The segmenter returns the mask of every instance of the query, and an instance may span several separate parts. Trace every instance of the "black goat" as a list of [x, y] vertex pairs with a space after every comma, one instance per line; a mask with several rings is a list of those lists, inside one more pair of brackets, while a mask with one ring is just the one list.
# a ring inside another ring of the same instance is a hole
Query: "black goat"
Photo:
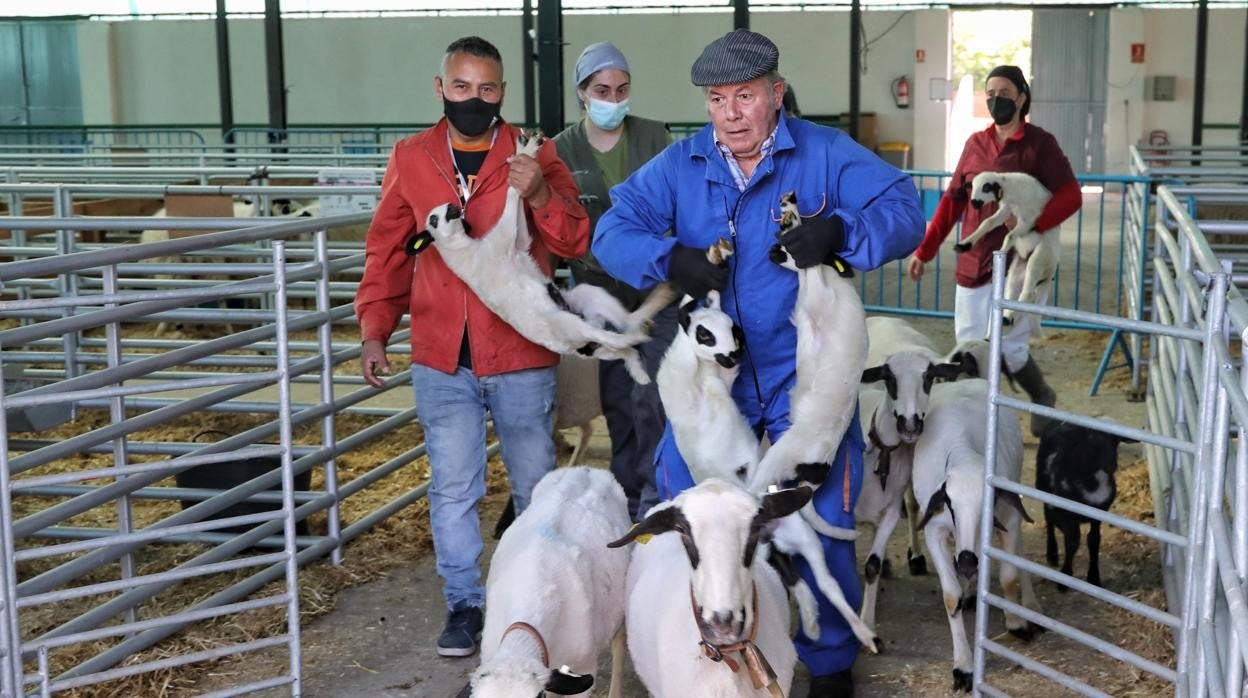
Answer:
[[[1116, 497], [1116, 474], [1119, 443], [1136, 443], [1129, 439], [1065, 422], [1053, 423], [1042, 433], [1036, 457], [1036, 488], [1107, 512]], [[1079, 545], [1081, 524], [1090, 523], [1088, 537], [1089, 561], [1087, 582], [1101, 587], [1099, 568], [1100, 522], [1066, 510], [1046, 504], [1044, 508], [1047, 540], [1046, 557], [1050, 566], [1058, 566], [1058, 556], [1055, 528], [1063, 531], [1065, 556], [1060, 569], [1064, 574], [1071, 575], [1073, 557]], [[1065, 585], [1059, 585], [1059, 591], [1066, 591]]]

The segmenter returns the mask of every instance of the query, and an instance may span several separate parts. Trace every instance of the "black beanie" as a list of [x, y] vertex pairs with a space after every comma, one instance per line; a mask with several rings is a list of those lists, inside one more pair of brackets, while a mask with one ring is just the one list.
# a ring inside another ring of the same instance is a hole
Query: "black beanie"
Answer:
[[995, 77], [1003, 77], [1011, 81], [1022, 94], [1026, 95], [1027, 99], [1020, 111], [1020, 117], [1026, 117], [1030, 111], [1031, 97], [1031, 93], [1023, 73], [1019, 67], [1011, 65], [1001, 65], [993, 69], [988, 75], [986, 80]]

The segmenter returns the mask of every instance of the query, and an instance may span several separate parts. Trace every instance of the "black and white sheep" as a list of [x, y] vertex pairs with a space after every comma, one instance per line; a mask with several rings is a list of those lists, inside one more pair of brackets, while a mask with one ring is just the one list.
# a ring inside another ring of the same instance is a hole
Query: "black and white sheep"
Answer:
[[797, 657], [790, 635], [790, 613], [782, 581], [768, 564], [757, 564], [760, 551], [774, 522], [799, 510], [812, 496], [808, 486], [778, 491], [757, 498], [735, 483], [711, 478], [650, 510], [646, 518], [611, 546], [619, 546], [637, 540], [628, 572], [626, 618], [629, 651], [634, 668], [651, 695], [661, 698], [731, 698], [788, 695]]
[[[1053, 422], [1042, 432], [1036, 458], [1036, 489], [1108, 512], [1116, 497], [1116, 473], [1118, 462], [1118, 448], [1121, 443], [1137, 443], [1130, 439], [1070, 423]], [[1064, 558], [1061, 564], [1061, 573], [1072, 575], [1072, 561], [1079, 546], [1082, 523], [1090, 524], [1087, 540], [1089, 556], [1087, 582], [1101, 587], [1099, 564], [1101, 522], [1045, 503], [1046, 558], [1050, 566], [1058, 566], [1058, 552], [1055, 530], [1061, 530], [1064, 540]], [[1066, 591], [1065, 585], [1059, 585], [1059, 591]]]
[[[926, 505], [920, 525], [940, 581], [954, 648], [953, 690], [972, 690], [972, 655], [962, 616], [968, 594], [973, 592], [978, 569], [980, 526], [984, 494], [984, 474], [988, 401], [986, 380], [973, 379], [937, 385], [931, 395], [927, 423], [913, 450], [913, 495]], [[1017, 481], [1022, 469], [1023, 450], [1022, 433], [1015, 411], [1001, 406], [997, 422], [995, 471], [999, 477]], [[997, 489], [994, 505], [994, 526], [998, 528], [1003, 550], [1018, 555], [1022, 546], [1022, 520], [1030, 521], [1018, 495]], [[1004, 597], [1027, 608], [1040, 610], [1029, 575], [1004, 561], [997, 566]], [[1006, 630], [1027, 641], [1038, 628], [1019, 617], [1006, 613]]]
[[624, 645], [622, 631], [629, 552], [607, 549], [607, 544], [627, 534], [631, 523], [623, 491], [609, 471], [584, 466], [553, 470], [535, 485], [530, 506], [520, 514], [502, 537], [491, 560], [486, 593], [486, 610], [481, 642], [481, 664], [470, 680], [472, 698], [525, 698], [543, 695], [543, 691], [566, 695], [588, 695], [600, 652], [610, 645], [614, 654], [610, 696], [619, 696]]
[[[1002, 251], [1014, 253], [1007, 272], [1006, 289], [1008, 299], [1029, 303], [1042, 303], [1050, 289], [1050, 283], [1058, 268], [1061, 252], [1060, 227], [1047, 231], [1034, 231], [1033, 227], [1052, 195], [1035, 177], [1022, 172], [980, 172], [971, 182], [970, 204], [977, 209], [989, 203], [996, 203], [999, 207], [994, 214], [985, 219], [972, 234], [954, 246], [956, 251], [965, 252], [986, 235], [1004, 224], [1012, 215], [1017, 223], [1006, 235], [1001, 246]], [[1005, 310], [1004, 324], [1013, 324], [1014, 310]], [[1040, 325], [1037, 321], [1031, 325], [1034, 332], [1038, 332]]]

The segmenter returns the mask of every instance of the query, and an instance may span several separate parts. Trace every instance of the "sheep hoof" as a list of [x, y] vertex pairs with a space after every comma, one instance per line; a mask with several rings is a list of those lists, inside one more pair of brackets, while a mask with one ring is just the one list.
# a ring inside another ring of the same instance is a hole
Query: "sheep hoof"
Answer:
[[826, 463], [803, 463], [797, 465], [795, 469], [795, 474], [797, 479], [803, 482], [818, 485], [823, 483], [827, 478], [830, 471], [830, 465]]
[[1014, 323], [1014, 319], [1009, 316], [1003, 316], [1002, 324], [1006, 326], [1012, 326]]
[[880, 636], [873, 637], [874, 653], [878, 655], [883, 654], [885, 650], [885, 646], [884, 642]]
[[882, 578], [891, 579], [893, 576], [893, 572], [891, 562], [889, 559], [885, 558], [882, 562], [880, 571], [880, 575]]
[[1025, 642], [1030, 642], [1036, 638], [1044, 629], [1043, 627], [1030, 622], [1025, 622], [1024, 626], [1017, 628], [1012, 628], [1008, 629], [1009, 634]]
[[973, 681], [973, 675], [969, 672], [964, 671], [955, 668], [952, 673], [954, 679], [953, 688], [954, 692], [962, 691], [968, 693], [972, 691]]
[[967, 243], [958, 243], [953, 246], [956, 253], [962, 253], [970, 250], [972, 245]]
[[927, 574], [927, 570], [925, 556], [920, 554], [908, 557], [908, 565], [911, 576], [922, 576]]
[[882, 563], [879, 557], [875, 554], [871, 553], [866, 562], [864, 570], [864, 576], [868, 584], [874, 583], [879, 577], [882, 567]]

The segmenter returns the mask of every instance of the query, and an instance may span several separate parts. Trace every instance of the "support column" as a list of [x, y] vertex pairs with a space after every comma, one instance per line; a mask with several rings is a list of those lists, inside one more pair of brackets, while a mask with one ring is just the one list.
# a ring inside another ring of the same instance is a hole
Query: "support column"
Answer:
[[848, 131], [851, 137], [857, 140], [859, 136], [858, 128], [861, 109], [860, 101], [861, 89], [861, 39], [862, 25], [861, 4], [860, 0], [853, 0], [851, 4], [850, 40], [849, 81], [849, 117], [850, 121]]
[[733, 10], [733, 29], [750, 29], [750, 19], [749, 0], [732, 0]]
[[234, 126], [232, 99], [232, 80], [229, 48], [228, 27], [226, 8], [226, 0], [216, 0], [216, 18], [215, 22], [219, 95], [220, 115], [220, 126], [223, 138], [226, 143], [233, 143], [234, 136], [231, 132]]
[[522, 71], [524, 86], [524, 122], [527, 128], [532, 128], [537, 122], [536, 96], [537, 92], [535, 69], [537, 57], [534, 47], [533, 32], [534, 25], [532, 13], [533, 9], [532, 0], [523, 0], [522, 11], [522, 52], [523, 56]]
[[[1208, 38], [1208, 23], [1209, 15], [1208, 0], [1199, 0], [1197, 11], [1197, 23], [1195, 67], [1193, 98], [1192, 134], [1191, 141], [1192, 145], [1201, 145], [1203, 141], [1204, 111]], [[1193, 165], [1197, 164], [1194, 160]]]
[[538, 0], [538, 15], [537, 19], [538, 39], [538, 54], [540, 126], [547, 135], [552, 136], [563, 130], [564, 122], [562, 11], [562, 0]]
[[[265, 12], [264, 23], [268, 108], [269, 116], [268, 127], [276, 131], [284, 132], [287, 127], [286, 93], [284, 75], [284, 58], [280, 9], [280, 0], [265, 0]], [[271, 132], [269, 138], [270, 142], [285, 140], [285, 135]]]
[[1241, 95], [1241, 107], [1240, 130], [1241, 155], [1248, 156], [1248, 13], [1246, 13], [1245, 32], [1245, 44], [1244, 67], [1242, 74], [1243, 83]]

